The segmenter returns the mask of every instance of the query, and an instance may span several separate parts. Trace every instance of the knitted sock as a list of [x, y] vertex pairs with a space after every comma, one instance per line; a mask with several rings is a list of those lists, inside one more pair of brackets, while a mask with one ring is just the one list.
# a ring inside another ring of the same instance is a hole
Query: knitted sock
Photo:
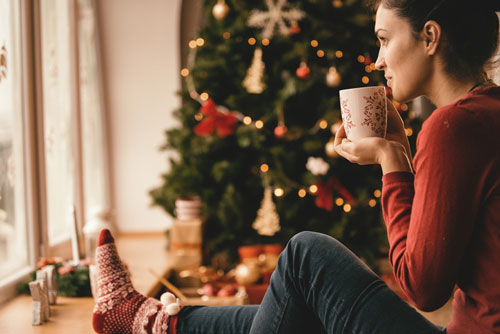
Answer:
[[97, 302], [94, 308], [93, 317], [93, 326], [95, 331], [100, 334], [171, 334], [175, 333], [175, 327], [168, 329], [169, 319], [174, 320], [181, 307], [176, 300], [175, 296], [170, 293], [162, 295], [161, 302], [155, 299], [146, 297], [135, 290], [132, 285], [127, 271], [121, 262], [112, 236], [109, 230], [105, 229], [100, 233], [96, 251], [97, 280], [98, 292]]

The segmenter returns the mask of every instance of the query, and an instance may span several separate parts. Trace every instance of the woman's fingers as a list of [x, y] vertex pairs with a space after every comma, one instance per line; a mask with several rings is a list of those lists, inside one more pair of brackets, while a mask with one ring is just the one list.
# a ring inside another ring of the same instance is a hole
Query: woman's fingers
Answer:
[[335, 150], [336, 150], [338, 154], [352, 163], [360, 163], [359, 156], [357, 156], [355, 152], [356, 150], [356, 144], [350, 141], [346, 138], [336, 138]]
[[335, 138], [334, 145], [336, 146], [341, 143], [342, 139], [347, 138], [346, 135], [346, 134], [343, 122], [340, 127], [338, 129], [336, 133]]

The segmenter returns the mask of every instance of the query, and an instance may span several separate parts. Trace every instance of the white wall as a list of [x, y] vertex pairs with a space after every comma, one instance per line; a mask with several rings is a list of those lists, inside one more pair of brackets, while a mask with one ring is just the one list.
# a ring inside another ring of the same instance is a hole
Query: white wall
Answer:
[[181, 0], [96, 0], [99, 20], [106, 97], [110, 135], [112, 188], [112, 194], [116, 227], [121, 231], [154, 231], [165, 230], [172, 220], [160, 207], [150, 207], [151, 199], [147, 191], [161, 184], [160, 175], [167, 170], [167, 153], [157, 150], [165, 141], [164, 130], [176, 124], [171, 112], [180, 105], [181, 101], [175, 94], [180, 88], [179, 63], [179, 36]]

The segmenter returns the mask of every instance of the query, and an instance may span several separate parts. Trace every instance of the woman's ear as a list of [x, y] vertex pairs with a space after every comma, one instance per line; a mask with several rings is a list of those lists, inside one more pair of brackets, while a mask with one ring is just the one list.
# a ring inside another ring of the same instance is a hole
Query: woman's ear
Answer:
[[435, 55], [441, 42], [442, 32], [441, 26], [435, 21], [431, 20], [426, 22], [422, 30], [422, 36], [425, 43], [426, 50], [428, 55]]

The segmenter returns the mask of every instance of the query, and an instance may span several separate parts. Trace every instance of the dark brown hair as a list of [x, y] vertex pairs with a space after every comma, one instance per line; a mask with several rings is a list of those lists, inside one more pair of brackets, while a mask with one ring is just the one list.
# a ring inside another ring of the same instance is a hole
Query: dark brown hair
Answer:
[[430, 20], [434, 20], [440, 25], [443, 32], [443, 39], [445, 70], [451, 75], [458, 79], [475, 78], [482, 76], [487, 65], [492, 65], [489, 61], [494, 55], [499, 43], [499, 20], [494, 10], [493, 1], [487, 0], [477, 0], [473, 5], [469, 1], [459, 0], [375, 0], [370, 4], [375, 11], [381, 4], [384, 8], [395, 10], [398, 16], [408, 20], [416, 37], [423, 28], [425, 23]]

